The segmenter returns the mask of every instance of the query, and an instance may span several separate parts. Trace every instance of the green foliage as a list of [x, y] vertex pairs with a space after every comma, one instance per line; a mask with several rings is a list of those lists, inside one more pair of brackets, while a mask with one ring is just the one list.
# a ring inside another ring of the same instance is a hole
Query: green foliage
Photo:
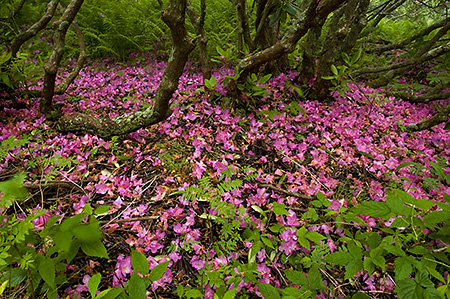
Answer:
[[[78, 14], [77, 19], [82, 30], [88, 52], [91, 57], [108, 57], [112, 56], [124, 60], [133, 52], [144, 52], [162, 46], [166, 52], [165, 44], [159, 45], [168, 33], [166, 27], [160, 17], [161, 10], [156, 1], [85, 1]], [[68, 56], [75, 56], [79, 50], [69, 45], [77, 44], [75, 33], [69, 32], [67, 39], [67, 43], [69, 47]]]
[[48, 292], [47, 298], [56, 298], [58, 288], [67, 282], [67, 278], [65, 274], [66, 267], [78, 253], [80, 249], [85, 255], [93, 257], [108, 258], [106, 249], [102, 242], [103, 236], [99, 226], [99, 221], [91, 215], [86, 221], [87, 214], [83, 213], [70, 217], [59, 223], [61, 219], [57, 216], [49, 218], [44, 229], [40, 233], [36, 231], [32, 222], [47, 213], [44, 209], [31, 214], [24, 219], [19, 219], [14, 215], [6, 217], [6, 221], [0, 228], [0, 270], [1, 276], [0, 283], [5, 284], [10, 293], [23, 282], [27, 281], [27, 290], [29, 294]]
[[28, 196], [28, 190], [23, 186], [26, 176], [23, 172], [15, 175], [12, 179], [6, 181], [0, 182], [0, 208], [8, 207], [12, 204], [13, 200], [23, 199]]
[[330, 80], [333, 85], [330, 89], [330, 91], [337, 91], [341, 97], [345, 97], [345, 91], [351, 91], [347, 85], [349, 73], [354, 69], [360, 66], [360, 64], [362, 53], [361, 47], [351, 58], [346, 53], [342, 53], [342, 59], [345, 65], [336, 66], [334, 65], [331, 66], [332, 76], [325, 76], [321, 79]]
[[41, 77], [41, 69], [39, 65], [35, 60], [31, 59], [31, 54], [24, 52], [17, 53], [17, 57], [11, 57], [11, 52], [1, 48], [0, 53], [0, 83], [5, 85], [12, 89], [19, 87], [23, 87], [27, 88], [30, 82], [34, 82]]

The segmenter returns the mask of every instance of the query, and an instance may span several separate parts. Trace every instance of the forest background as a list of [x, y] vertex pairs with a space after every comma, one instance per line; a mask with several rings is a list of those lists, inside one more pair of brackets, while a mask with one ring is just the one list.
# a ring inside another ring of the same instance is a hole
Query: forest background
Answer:
[[0, 74], [0, 207], [3, 221], [0, 227], [0, 295], [6, 298], [336, 298], [450, 298], [449, 267], [450, 175], [449, 96], [450, 20], [447, 1], [363, 0], [280, 1], [276, 0], [190, 1], [50, 1], [2, 0], [0, 8], [1, 33]]

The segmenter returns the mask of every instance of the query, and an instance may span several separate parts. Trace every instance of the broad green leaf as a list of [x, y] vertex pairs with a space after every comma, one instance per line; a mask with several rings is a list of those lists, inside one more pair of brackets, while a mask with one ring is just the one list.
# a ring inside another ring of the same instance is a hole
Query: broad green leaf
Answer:
[[272, 203], [273, 211], [276, 215], [289, 215], [289, 213], [286, 209], [284, 204], [281, 204], [277, 202], [274, 202]]
[[87, 243], [81, 243], [81, 248], [84, 253], [89, 256], [96, 257], [108, 258], [108, 255], [105, 247], [103, 243], [99, 240], [95, 241], [94, 241]]
[[311, 245], [309, 240], [306, 237], [307, 231], [305, 226], [302, 226], [301, 228], [297, 230], [298, 241], [301, 246], [306, 248], [309, 250]]
[[149, 273], [149, 264], [147, 259], [144, 254], [138, 251], [134, 250], [132, 250], [131, 257], [131, 263], [134, 270], [136, 270], [140, 273], [145, 275]]
[[331, 263], [335, 265], [345, 265], [352, 261], [353, 257], [352, 256], [349, 252], [342, 251], [339, 251], [331, 253], [327, 255], [326, 254], [325, 260], [326, 262]]
[[100, 292], [98, 296], [95, 297], [95, 299], [114, 299], [118, 297], [123, 291], [123, 289], [121, 288], [113, 288], [115, 289], [110, 288]]
[[133, 273], [128, 281], [127, 290], [130, 296], [130, 298], [137, 299], [146, 299], [146, 285], [144, 279], [137, 274], [137, 272], [133, 272]]
[[6, 181], [0, 182], [0, 193], [3, 192], [0, 196], [0, 207], [8, 207], [11, 205], [11, 201], [18, 199], [22, 199], [28, 196], [28, 191], [23, 185], [26, 177], [26, 173], [20, 173], [15, 175], [12, 179]]
[[363, 269], [363, 262], [361, 259], [357, 260], [355, 260], [355, 259], [351, 261], [345, 266], [345, 270], [346, 269], [344, 278], [347, 279], [349, 279], [353, 277], [359, 272]]
[[357, 293], [356, 293], [350, 298], [353, 299], [370, 299], [370, 298], [367, 294], [359, 292]]
[[99, 273], [97, 273], [91, 277], [88, 282], [88, 287], [90, 294], [92, 298], [95, 298], [96, 293], [98, 289], [101, 279], [101, 274]]
[[314, 231], [311, 231], [307, 232], [305, 237], [311, 241], [316, 242], [326, 239], [326, 237], [325, 237], [319, 233]]
[[264, 283], [257, 283], [258, 289], [264, 298], [265, 299], [280, 299], [280, 295], [276, 288], [271, 285]]
[[224, 294], [223, 299], [231, 299], [235, 298], [236, 290], [236, 288], [234, 288], [229, 290]]
[[358, 204], [351, 209], [352, 212], [356, 214], [365, 215], [372, 217], [377, 217], [385, 219], [387, 219], [392, 216], [392, 214], [391, 210], [388, 205], [384, 202], [381, 202], [369, 201], [367, 202], [362, 202]]
[[287, 288], [282, 289], [283, 299], [286, 298], [285, 295], [287, 296], [291, 296], [295, 298], [298, 298], [302, 296], [304, 292], [296, 288], [291, 287], [287, 287]]
[[386, 194], [386, 201], [385, 201], [387, 205], [391, 210], [391, 211], [397, 215], [404, 215], [406, 212], [407, 207], [405, 205], [403, 200], [398, 196], [394, 193], [389, 191]]
[[306, 277], [305, 274], [299, 271], [293, 270], [289, 270], [285, 271], [286, 278], [288, 279], [296, 285], [303, 286], [301, 285], [305, 285], [309, 282], [308, 281]]
[[98, 207], [94, 210], [94, 214], [100, 216], [106, 215], [110, 209], [112, 207], [107, 205], [103, 205]]
[[338, 71], [335, 65], [331, 65], [331, 70], [333, 74], [337, 76], [338, 75]]
[[315, 290], [320, 290], [324, 288], [325, 288], [325, 284], [324, 284], [322, 276], [318, 268], [317, 264], [314, 264], [310, 269], [308, 273], [308, 277], [309, 283], [311, 288]]
[[149, 278], [152, 281], [156, 281], [160, 279], [163, 276], [167, 269], [169, 262], [170, 261], [165, 261], [167, 262], [163, 262], [154, 267], [150, 273]]
[[405, 278], [409, 276], [412, 272], [412, 265], [408, 259], [404, 257], [397, 257], [395, 261], [394, 272], [395, 270], [396, 278], [400, 280]]
[[200, 290], [196, 289], [191, 289], [185, 292], [186, 299], [187, 298], [198, 298], [203, 296], [203, 294]]
[[45, 257], [43, 257], [39, 259], [39, 265], [38, 270], [39, 268], [39, 273], [44, 281], [53, 289], [57, 288], [56, 287], [55, 282], [55, 277], [56, 275], [55, 270], [55, 266], [54, 262], [51, 258]]
[[7, 271], [3, 273], [1, 279], [4, 280], [2, 279], [9, 281], [8, 286], [9, 287], [14, 287], [21, 283], [22, 281], [26, 279], [28, 274], [26, 270], [24, 269], [17, 268], [13, 268], [13, 269]]

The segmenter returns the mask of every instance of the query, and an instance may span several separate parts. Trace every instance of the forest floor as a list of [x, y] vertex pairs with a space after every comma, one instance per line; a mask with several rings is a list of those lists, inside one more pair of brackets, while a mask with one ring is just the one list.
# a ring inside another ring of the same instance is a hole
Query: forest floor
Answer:
[[[97, 217], [100, 221], [109, 259], [90, 257], [80, 251], [66, 271], [71, 280], [60, 289], [61, 295], [88, 297], [87, 281], [96, 272], [102, 273], [101, 289], [125, 284], [131, 273], [130, 255], [132, 249], [144, 252], [152, 268], [163, 261], [170, 261], [164, 276], [152, 284], [149, 298], [173, 298], [179, 285], [206, 293], [206, 298], [212, 298], [214, 279], [204, 273], [215, 272], [244, 298], [258, 297], [260, 293], [252, 279], [244, 279], [243, 265], [254, 263], [253, 278], [281, 289], [292, 285], [281, 272], [288, 270], [305, 271], [324, 257], [318, 254], [334, 252], [358, 232], [378, 232], [380, 236], [393, 220], [361, 215], [361, 223], [347, 223], [342, 217], [351, 207], [365, 201], [385, 201], [387, 190], [400, 189], [417, 199], [443, 201], [444, 194], [450, 194], [450, 187], [445, 179], [450, 173], [450, 134], [440, 125], [430, 130], [413, 133], [400, 132], [399, 126], [420, 122], [448, 102], [438, 101], [428, 104], [415, 104], [384, 97], [382, 90], [373, 90], [350, 84], [351, 91], [343, 98], [336, 94], [334, 102], [301, 101], [288, 83], [296, 74], [283, 74], [268, 81], [265, 97], [254, 103], [252, 95], [243, 105], [245, 112], [229, 108], [220, 96], [224, 91], [220, 85], [216, 86], [216, 97], [203, 90], [202, 78], [194, 66], [188, 64], [172, 102], [173, 114], [163, 122], [128, 135], [106, 140], [87, 134], [59, 134], [38, 112], [39, 101], [25, 99], [3, 100], [0, 112], [0, 142], [12, 136], [26, 141], [24, 145], [9, 149], [0, 165], [0, 179], [6, 180], [19, 171], [27, 172], [26, 185], [30, 193], [27, 199], [2, 210], [3, 215], [17, 214], [19, 218], [40, 208], [48, 209], [46, 214], [32, 222], [41, 231], [48, 218], [55, 215], [69, 216], [85, 211], [88, 205], [94, 209], [106, 206]], [[55, 102], [62, 104], [64, 113], [79, 112], [112, 117], [151, 105], [166, 63], [137, 59], [131, 63], [92, 62], [82, 71], [66, 95], [55, 97]], [[320, 266], [321, 276], [327, 287], [318, 291], [319, 297], [350, 295], [358, 291], [377, 297], [390, 297], [394, 288], [394, 270], [388, 267], [374, 271], [356, 271], [349, 284], [343, 266]], [[317, 232], [318, 240], [300, 240], [299, 232]], [[259, 231], [260, 241], [247, 236], [254, 231]], [[216, 70], [215, 77], [223, 78], [225, 70]], [[395, 261], [386, 255], [386, 266]], [[441, 177], [435, 169], [442, 169]]]

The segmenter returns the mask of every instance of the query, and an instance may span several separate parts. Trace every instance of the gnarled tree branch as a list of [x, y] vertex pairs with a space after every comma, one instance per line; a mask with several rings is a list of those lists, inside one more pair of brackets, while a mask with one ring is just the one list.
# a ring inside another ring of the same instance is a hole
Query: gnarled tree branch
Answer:
[[117, 117], [112, 119], [95, 117], [87, 114], [75, 113], [61, 117], [57, 124], [57, 129], [64, 132], [69, 132], [83, 131], [97, 135], [101, 137], [106, 138], [117, 135], [121, 135], [133, 132], [141, 128], [160, 122], [170, 115], [169, 102], [178, 85], [179, 78], [181, 75], [189, 54], [195, 47], [193, 40], [189, 35], [185, 26], [185, 20], [186, 0], [171, 0], [168, 8], [163, 11], [161, 15], [162, 20], [167, 24], [171, 32], [173, 43], [173, 50], [168, 62], [161, 81], [155, 96], [155, 105], [144, 110]]

